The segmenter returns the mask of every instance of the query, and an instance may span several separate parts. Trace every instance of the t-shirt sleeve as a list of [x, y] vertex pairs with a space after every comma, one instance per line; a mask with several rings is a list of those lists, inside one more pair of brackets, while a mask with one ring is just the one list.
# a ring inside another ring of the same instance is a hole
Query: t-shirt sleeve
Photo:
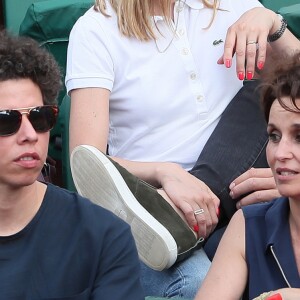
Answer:
[[83, 15], [75, 24], [70, 33], [67, 57], [66, 77], [65, 82], [68, 94], [73, 89], [79, 88], [96, 87], [104, 88], [111, 91], [113, 85], [114, 73], [113, 61], [108, 49], [108, 40], [105, 32], [100, 25], [100, 21], [88, 15]]

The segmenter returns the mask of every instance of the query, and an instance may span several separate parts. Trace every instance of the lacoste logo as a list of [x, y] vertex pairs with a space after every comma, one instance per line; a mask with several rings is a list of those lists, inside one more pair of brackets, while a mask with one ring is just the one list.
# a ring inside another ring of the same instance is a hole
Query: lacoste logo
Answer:
[[214, 40], [213, 45], [215, 46], [220, 44], [223, 43], [223, 40], [221, 39], [217, 40]]

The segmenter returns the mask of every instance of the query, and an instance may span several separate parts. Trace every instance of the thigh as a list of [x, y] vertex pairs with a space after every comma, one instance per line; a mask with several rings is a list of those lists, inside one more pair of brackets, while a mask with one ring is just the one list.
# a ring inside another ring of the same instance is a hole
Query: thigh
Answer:
[[207, 273], [211, 263], [203, 249], [200, 249], [193, 252], [193, 254], [182, 262], [177, 263], [167, 270], [157, 271], [151, 269], [142, 263], [141, 264], [141, 282], [147, 296], [164, 297], [180, 297], [186, 299], [194, 299], [194, 298], [204, 279]]

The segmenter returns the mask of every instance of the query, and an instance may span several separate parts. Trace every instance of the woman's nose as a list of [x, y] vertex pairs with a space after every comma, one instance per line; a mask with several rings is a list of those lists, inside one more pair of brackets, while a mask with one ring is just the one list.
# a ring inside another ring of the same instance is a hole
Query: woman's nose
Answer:
[[280, 160], [287, 159], [291, 158], [293, 156], [292, 153], [292, 146], [290, 142], [285, 139], [281, 139], [281, 140], [278, 144], [276, 151], [276, 158]]

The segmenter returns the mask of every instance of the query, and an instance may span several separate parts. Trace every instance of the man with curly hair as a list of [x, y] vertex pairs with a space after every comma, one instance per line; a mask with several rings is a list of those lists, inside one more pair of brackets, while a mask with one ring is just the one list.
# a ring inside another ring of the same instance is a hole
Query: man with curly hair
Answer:
[[39, 48], [38, 44], [31, 39], [11, 36], [1, 30], [0, 38], [0, 189], [0, 299], [133, 299], [144, 299], [139, 277], [139, 264], [137, 252], [129, 226], [111, 213], [80, 196], [55, 186], [36, 181], [46, 159], [49, 140], [49, 132], [54, 125], [59, 111], [55, 101], [61, 86], [61, 77], [59, 68], [54, 59], [46, 50]]

